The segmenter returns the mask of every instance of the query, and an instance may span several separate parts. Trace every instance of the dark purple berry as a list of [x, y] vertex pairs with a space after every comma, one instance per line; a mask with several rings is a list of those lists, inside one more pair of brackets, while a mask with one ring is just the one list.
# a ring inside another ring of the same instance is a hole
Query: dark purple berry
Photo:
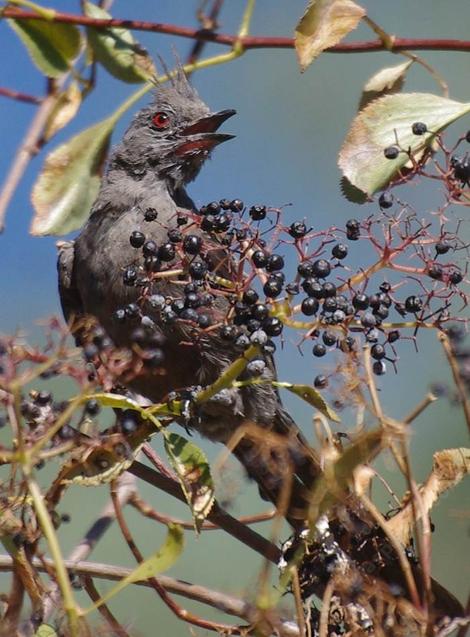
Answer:
[[249, 305], [253, 305], [257, 303], [259, 296], [257, 292], [253, 289], [249, 289], [245, 290], [245, 291], [242, 298], [244, 302], [245, 303]]
[[156, 220], [156, 219], [158, 215], [157, 211], [153, 208], [147, 208], [145, 212], [144, 213], [144, 217], [145, 221], [150, 222]]
[[446, 240], [442, 240], [437, 243], [435, 247], [436, 253], [440, 255], [445, 254], [450, 250], [451, 246]]
[[326, 282], [322, 284], [322, 295], [324, 298], [335, 297], [337, 293], [337, 289], [335, 285], [330, 282]]
[[313, 275], [319, 278], [324, 278], [328, 277], [331, 271], [331, 265], [327, 260], [323, 259], [317, 259], [313, 264]]
[[394, 198], [392, 193], [388, 192], [385, 192], [380, 195], [379, 200], [379, 205], [381, 209], [388, 209], [392, 207], [393, 205]]
[[221, 211], [221, 207], [219, 202], [215, 201], [213, 201], [205, 206], [206, 210], [206, 214], [209, 214], [216, 215]]
[[302, 283], [302, 288], [307, 295], [314, 298], [318, 299], [322, 298], [324, 293], [322, 284], [316, 279], [311, 277], [305, 279]]
[[253, 264], [258, 268], [264, 268], [267, 262], [267, 256], [264, 251], [260, 250], [257, 250], [253, 252], [252, 258]]
[[230, 210], [233, 212], [240, 212], [242, 211], [244, 207], [244, 202], [239, 199], [235, 199], [231, 201], [230, 206]]
[[51, 392], [43, 390], [36, 395], [35, 400], [36, 404], [41, 405], [39, 406], [44, 406], [50, 403], [52, 399], [52, 397]]
[[135, 232], [132, 232], [129, 238], [130, 243], [132, 247], [137, 248], [141, 248], [145, 242], [145, 236], [142, 232], [138, 231], [133, 231]]
[[361, 320], [361, 324], [366, 328], [370, 328], [375, 327], [377, 323], [377, 319], [376, 318], [373, 314], [369, 312], [366, 312], [362, 315]]
[[384, 156], [388, 159], [392, 160], [397, 158], [400, 152], [398, 147], [396, 146], [389, 146], [384, 149]]
[[145, 258], [144, 263], [145, 270], [148, 272], [157, 272], [159, 271], [161, 266], [161, 262], [158, 256], [152, 255], [154, 256], [149, 256]]
[[129, 286], [133, 286], [135, 283], [137, 279], [137, 272], [135, 268], [131, 266], [131, 267], [126, 268], [126, 269], [123, 274], [123, 281], [124, 285]]
[[207, 215], [202, 219], [200, 227], [206, 232], [213, 232], [215, 228], [216, 220], [216, 219], [214, 215]]
[[449, 274], [449, 280], [451, 284], [457, 285], [462, 282], [463, 278], [463, 277], [462, 273], [458, 270], [452, 270]]
[[197, 322], [199, 327], [203, 329], [210, 327], [211, 323], [212, 323], [211, 318], [209, 315], [205, 314], [199, 314], [198, 317]]
[[373, 363], [373, 373], [380, 376], [380, 375], [384, 375], [386, 372], [386, 365], [385, 361], [381, 360], [378, 360]]
[[158, 249], [157, 245], [154, 240], [149, 240], [144, 243], [143, 248], [143, 253], [144, 257], [152, 256], [156, 256], [158, 251]]
[[183, 235], [181, 231], [177, 228], [173, 228], [168, 231], [168, 240], [172, 243], [179, 243], [182, 241]]
[[178, 226], [186, 225], [188, 222], [188, 217], [183, 215], [181, 215], [177, 217], [176, 221]]
[[315, 377], [314, 382], [314, 387], [318, 389], [324, 389], [328, 384], [328, 380], [326, 376], [321, 374]]
[[407, 297], [405, 301], [405, 308], [407, 312], [413, 313], [417, 313], [421, 311], [423, 306], [423, 304], [422, 300], [418, 297], [414, 295]]
[[388, 333], [387, 339], [389, 343], [392, 343], [396, 341], [400, 338], [400, 334], [398, 330], [393, 330]]
[[353, 306], [358, 310], [366, 310], [369, 305], [369, 297], [366, 295], [362, 293], [358, 293], [353, 297], [352, 302]]
[[228, 341], [233, 341], [238, 334], [238, 330], [232, 325], [223, 325], [220, 329], [219, 333], [222, 339]]
[[377, 343], [371, 347], [371, 357], [376, 360], [380, 360], [384, 358], [386, 354], [384, 347], [380, 344]]
[[183, 241], [183, 249], [187, 254], [196, 255], [199, 253], [202, 246], [202, 240], [200, 236], [194, 235], [186, 235]]
[[319, 307], [319, 303], [317, 299], [311, 297], [307, 297], [302, 301], [301, 306], [301, 312], [307, 316], [311, 316], [317, 313]]
[[266, 296], [271, 298], [275, 298], [281, 294], [283, 285], [278, 280], [270, 278], [266, 282], [263, 287], [263, 291]]
[[322, 338], [323, 342], [326, 346], [331, 346], [335, 345], [337, 341], [337, 337], [335, 333], [335, 332], [326, 330], [328, 331], [323, 332]]
[[273, 272], [278, 271], [283, 269], [285, 264], [282, 256], [277, 254], [272, 254], [267, 258], [266, 267], [267, 272]]
[[283, 329], [283, 323], [276, 317], [268, 317], [262, 322], [262, 327], [268, 336], [272, 337], [277, 336], [281, 334]]
[[190, 274], [193, 279], [200, 280], [204, 278], [208, 272], [208, 268], [207, 264], [201, 261], [197, 261], [191, 263], [188, 269]]
[[347, 256], [348, 252], [348, 248], [345, 244], [339, 243], [334, 246], [332, 250], [332, 256], [340, 260], [344, 259]]
[[297, 271], [300, 276], [304, 278], [312, 277], [313, 275], [313, 264], [309, 261], [305, 261], [301, 263], [297, 266]]
[[428, 275], [433, 279], [437, 280], [441, 280], [443, 276], [443, 267], [438, 263], [434, 263], [429, 265], [428, 270]]
[[253, 308], [252, 312], [251, 313], [253, 317], [254, 318], [260, 321], [264, 321], [269, 315], [269, 311], [267, 306], [263, 304], [256, 304]]
[[125, 321], [126, 317], [126, 313], [124, 309], [120, 308], [116, 310], [115, 310], [112, 315], [113, 320], [119, 323], [121, 323]]
[[313, 347], [312, 351], [314, 356], [319, 357], [323, 357], [326, 353], [327, 351], [325, 346], [321, 343], [316, 343]]
[[175, 258], [176, 254], [175, 246], [171, 243], [165, 243], [158, 248], [158, 254], [159, 258], [163, 261], [171, 261]]
[[428, 129], [426, 124], [422, 122], [416, 122], [412, 124], [412, 131], [414, 135], [420, 136], [426, 133]]
[[308, 231], [305, 222], [296, 221], [291, 224], [288, 231], [290, 236], [296, 239], [302, 238], [306, 235]]
[[267, 212], [266, 206], [262, 206], [258, 205], [256, 206], [252, 206], [249, 211], [249, 215], [253, 220], [257, 221], [265, 219]]

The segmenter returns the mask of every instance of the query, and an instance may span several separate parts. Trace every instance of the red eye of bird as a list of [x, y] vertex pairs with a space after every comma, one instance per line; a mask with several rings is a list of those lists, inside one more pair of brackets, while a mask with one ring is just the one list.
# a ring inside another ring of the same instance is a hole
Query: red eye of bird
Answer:
[[162, 130], [166, 128], [170, 125], [170, 117], [167, 112], [162, 111], [157, 113], [152, 117], [152, 121], [155, 126], [158, 130]]

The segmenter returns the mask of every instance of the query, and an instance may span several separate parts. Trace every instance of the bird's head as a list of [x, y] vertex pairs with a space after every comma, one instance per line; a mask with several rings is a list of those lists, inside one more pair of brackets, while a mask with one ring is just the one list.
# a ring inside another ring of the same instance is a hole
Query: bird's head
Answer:
[[152, 170], [161, 178], [170, 179], [176, 188], [193, 180], [216, 145], [233, 138], [233, 136], [216, 132], [224, 121], [236, 113], [233, 109], [212, 113], [189, 83], [182, 70], [170, 85], [158, 88], [153, 102], [138, 112], [124, 136], [121, 149], [125, 157], [134, 163]]

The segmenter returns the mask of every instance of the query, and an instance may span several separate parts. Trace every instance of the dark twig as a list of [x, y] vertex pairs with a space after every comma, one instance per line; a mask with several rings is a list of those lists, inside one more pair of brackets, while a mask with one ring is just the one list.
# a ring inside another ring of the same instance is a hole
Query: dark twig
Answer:
[[[132, 29], [138, 31], [154, 32], [221, 44], [232, 47], [238, 42], [244, 49], [267, 48], [294, 48], [294, 38], [282, 37], [271, 37], [249, 36], [240, 38], [236, 35], [224, 34], [218, 34], [192, 28], [168, 24], [125, 19], [100, 19], [60, 12], [56, 12], [54, 16], [54, 22], [73, 24], [102, 29], [117, 27]], [[452, 39], [420, 38], [395, 38], [390, 52], [405, 50], [446, 50], [466, 52], [470, 51], [470, 41]], [[388, 50], [382, 39], [375, 40], [340, 44], [330, 48], [326, 51], [333, 53], [356, 53]], [[3, 11], [3, 16], [8, 18], [45, 20], [43, 16], [31, 11], [24, 11], [6, 7]]]
[[41, 103], [44, 98], [24, 93], [13, 89], [9, 89], [4, 87], [0, 87], [0, 96], [7, 97], [18, 101], [37, 105]]
[[[109, 609], [106, 605], [103, 603], [99, 605], [98, 610], [107, 622], [112, 630], [114, 635], [118, 637], [129, 637], [129, 635], [122, 626], [116, 619]], [[91, 577], [87, 576], [83, 578], [84, 580], [84, 588], [93, 602], [98, 602], [101, 596], [97, 590]]]
[[[257, 533], [252, 529], [243, 524], [223, 510], [216, 502], [208, 516], [208, 520], [212, 522], [231, 535], [272, 562], [277, 562], [281, 556], [280, 550], [273, 544]], [[129, 470], [132, 474], [185, 503], [186, 501], [185, 497], [181, 488], [177, 482], [159, 474], [155, 471], [139, 462], [134, 462]]]

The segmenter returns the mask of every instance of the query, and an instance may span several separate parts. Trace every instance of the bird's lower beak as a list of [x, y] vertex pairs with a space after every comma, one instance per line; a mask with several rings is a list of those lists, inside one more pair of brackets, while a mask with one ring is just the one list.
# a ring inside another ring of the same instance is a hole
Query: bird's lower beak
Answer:
[[203, 151], [211, 151], [216, 145], [234, 138], [234, 135], [218, 133], [216, 132], [223, 122], [236, 113], [232, 108], [226, 110], [211, 114], [198, 120], [185, 128], [181, 134], [185, 136], [174, 152], [179, 156], [182, 156]]

